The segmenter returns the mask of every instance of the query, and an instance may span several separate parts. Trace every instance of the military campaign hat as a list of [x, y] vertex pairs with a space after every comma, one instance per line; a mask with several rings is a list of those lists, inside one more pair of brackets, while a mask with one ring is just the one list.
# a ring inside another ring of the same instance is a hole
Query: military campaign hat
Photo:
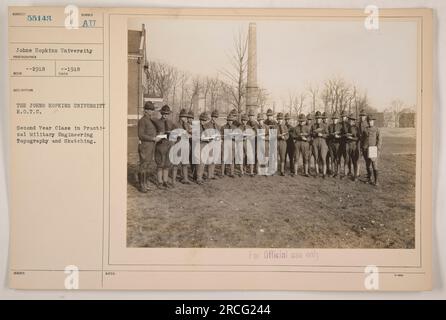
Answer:
[[322, 120], [323, 119], [327, 119], [326, 111], [325, 113], [324, 111], [321, 115]]
[[341, 117], [348, 117], [348, 115], [346, 111], [347, 110], [343, 110], [341, 113]]
[[359, 116], [367, 116], [367, 114], [363, 108], [361, 111], [360, 109], [360, 113]]
[[202, 112], [199, 117], [199, 120], [205, 121], [209, 120], [209, 116], [207, 112]]
[[333, 119], [339, 119], [338, 113], [336, 112], [334, 112], [331, 117]]
[[281, 120], [284, 119], [283, 113], [281, 112], [277, 113], [277, 117], [276, 115], [277, 120]]
[[234, 114], [230, 113], [227, 115], [227, 120], [230, 121], [234, 121], [236, 118]]
[[285, 116], [285, 120], [290, 120], [291, 118], [290, 114], [288, 113], [286, 113]]
[[194, 112], [191, 110], [190, 109], [187, 115], [188, 118], [194, 119]]
[[374, 120], [376, 120], [376, 117], [373, 115], [371, 114], [367, 116], [367, 121]]
[[348, 117], [348, 118], [352, 120], [356, 120], [356, 118], [354, 114], [352, 113], [350, 113]]
[[160, 111], [161, 114], [170, 114], [171, 112], [170, 108], [167, 104], [163, 106], [162, 107]]
[[306, 117], [308, 121], [309, 120], [313, 120], [313, 117], [311, 113], [308, 113]]
[[248, 116], [246, 114], [242, 114], [241, 116], [241, 120], [244, 121], [248, 121]]
[[216, 118], [220, 117], [219, 116], [219, 114], [218, 110], [213, 110], [211, 114], [211, 117]]
[[144, 105], [144, 110], [155, 110], [155, 107], [152, 101], [147, 101]]
[[322, 118], [321, 113], [320, 111], [316, 111], [315, 116], [316, 119], [318, 119]]
[[268, 115], [266, 116], [273, 116], [274, 114], [272, 109], [268, 109], [266, 114]]
[[259, 113], [257, 116], [257, 120], [264, 120], [265, 118], [264, 114], [263, 113]]
[[298, 118], [299, 122], [301, 122], [306, 121], [306, 117], [305, 116], [303, 113], [301, 113]]
[[255, 114], [254, 110], [250, 109], [248, 113], [248, 116], [255, 116]]
[[186, 109], [184, 109], [184, 108], [180, 110], [179, 117], [188, 117], [188, 113]]

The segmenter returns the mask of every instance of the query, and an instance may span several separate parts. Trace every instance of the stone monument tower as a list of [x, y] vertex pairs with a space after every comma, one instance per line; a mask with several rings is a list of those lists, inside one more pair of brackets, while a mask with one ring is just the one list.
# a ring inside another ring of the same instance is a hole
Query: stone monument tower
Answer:
[[257, 73], [257, 55], [256, 32], [256, 23], [249, 23], [248, 42], [248, 59], [246, 97], [246, 111], [253, 110], [257, 112], [258, 106], [257, 98], [258, 98]]

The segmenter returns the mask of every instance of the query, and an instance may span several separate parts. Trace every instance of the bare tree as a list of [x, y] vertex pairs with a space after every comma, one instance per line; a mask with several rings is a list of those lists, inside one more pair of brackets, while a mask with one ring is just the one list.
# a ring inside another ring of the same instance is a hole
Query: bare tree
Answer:
[[403, 101], [399, 99], [396, 99], [391, 101], [389, 111], [393, 113], [395, 122], [395, 127], [399, 127], [399, 121], [400, 117], [404, 110], [404, 103]]
[[296, 99], [296, 103], [295, 104], [294, 109], [296, 113], [296, 114], [300, 114], [300, 113], [304, 112], [305, 107], [305, 103], [306, 95], [303, 91], [302, 93], [298, 94]]
[[[191, 88], [191, 93], [189, 101], [189, 109], [193, 109], [192, 108], [194, 104], [194, 101], [198, 104], [200, 97], [200, 93], [202, 92], [203, 88], [203, 83], [200, 77], [198, 76], [197, 76], [192, 79]], [[201, 112], [206, 111], [204, 110], [195, 110]]]
[[168, 96], [173, 87], [177, 74], [176, 68], [164, 63], [152, 61], [147, 63], [146, 73], [148, 88], [148, 93], [152, 95], [163, 97], [164, 99], [168, 99]]
[[222, 71], [222, 72], [228, 80], [231, 88], [231, 103], [238, 111], [240, 113], [242, 112], [242, 108], [244, 104], [246, 89], [245, 83], [247, 67], [247, 45], [248, 47], [247, 35], [240, 29], [238, 33], [235, 37], [234, 35], [233, 49], [233, 53], [228, 56], [230, 64], [230, 68]]
[[370, 107], [367, 94], [365, 92], [361, 94], [356, 85], [350, 85], [343, 79], [339, 77], [329, 79], [324, 83], [324, 87], [320, 95], [322, 101], [324, 106], [324, 111], [330, 113], [346, 111], [350, 113], [354, 111], [357, 115], [361, 109], [367, 112], [371, 112], [375, 110]]
[[307, 92], [308, 90], [311, 106], [311, 112], [314, 113], [315, 113], [318, 108], [318, 102], [317, 104], [319, 97], [319, 87], [316, 85], [309, 85], [307, 89]]
[[257, 105], [259, 108], [260, 112], [263, 112], [268, 102], [269, 98], [269, 94], [267, 90], [263, 88], [258, 88], [257, 93]]
[[290, 115], [294, 114], [292, 113], [295, 112], [297, 116], [301, 113], [304, 112], [305, 107], [305, 103], [307, 96], [305, 92], [298, 93], [294, 93], [290, 92], [288, 96], [288, 100], [286, 104], [289, 110]]
[[168, 103], [171, 107], [174, 113], [179, 109], [176, 102], [177, 88], [180, 82], [179, 73], [180, 72], [176, 69], [173, 69], [172, 72], [172, 81], [171, 96], [170, 101], [168, 101]]
[[185, 108], [186, 106], [185, 100], [186, 101], [187, 101], [186, 97], [188, 96], [188, 92], [187, 83], [189, 79], [189, 74], [185, 72], [181, 72], [181, 73], [179, 76], [179, 82], [181, 91], [180, 96], [180, 104], [181, 108]]

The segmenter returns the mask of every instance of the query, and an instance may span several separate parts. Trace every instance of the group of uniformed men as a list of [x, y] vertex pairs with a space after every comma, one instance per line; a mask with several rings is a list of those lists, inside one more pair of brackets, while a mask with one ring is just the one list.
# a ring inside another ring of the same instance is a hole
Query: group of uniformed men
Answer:
[[[359, 122], [354, 115], [344, 112], [331, 114], [331, 122], [326, 114], [317, 111], [314, 116], [301, 114], [298, 117], [298, 124], [293, 127], [290, 115], [279, 112], [274, 120], [274, 112], [268, 108], [266, 115], [260, 113], [256, 116], [253, 111], [239, 115], [234, 108], [227, 116], [224, 126], [217, 125], [219, 114], [216, 109], [209, 115], [206, 111], [199, 115], [200, 133], [210, 128], [221, 132], [221, 140], [225, 139], [225, 129], [239, 129], [243, 132], [249, 128], [255, 132], [262, 130], [266, 144], [264, 147], [267, 155], [269, 146], [268, 142], [270, 129], [275, 129], [277, 133], [277, 146], [278, 172], [281, 176], [285, 175], [286, 158], [289, 158], [290, 176], [298, 175], [298, 164], [301, 157], [303, 166], [302, 173], [306, 177], [310, 176], [310, 166], [313, 161], [313, 176], [325, 178], [328, 174], [342, 178], [349, 176], [355, 181], [359, 178], [359, 160], [361, 153], [364, 158], [367, 172], [367, 183], [378, 185], [378, 156], [369, 154], [371, 147], [375, 147], [379, 155], [382, 143], [379, 129], [374, 125], [375, 118], [361, 110]], [[215, 174], [216, 168], [214, 163], [206, 164], [202, 162], [193, 165], [191, 150], [189, 154], [189, 162], [172, 165], [169, 158], [169, 151], [173, 143], [165, 135], [177, 128], [183, 129], [188, 133], [191, 147], [192, 147], [192, 122], [194, 118], [193, 112], [182, 109], [179, 115], [179, 120], [177, 124], [167, 118], [171, 112], [169, 106], [165, 105], [160, 109], [161, 119], [156, 119], [152, 116], [156, 108], [151, 101], [144, 104], [144, 116], [138, 121], [138, 135], [140, 142], [138, 148], [140, 160], [138, 178], [140, 191], [146, 193], [149, 189], [148, 176], [153, 157], [157, 166], [157, 186], [162, 189], [174, 187], [177, 179], [178, 169], [181, 168], [181, 183], [190, 184], [192, 178], [198, 184], [203, 184], [205, 167], [207, 167], [207, 180], [226, 176], [235, 177], [235, 163], [222, 161], [219, 173]], [[247, 162], [246, 157], [239, 165], [238, 176], [246, 175], [253, 176], [261, 171], [261, 165], [256, 158], [255, 162]], [[202, 148], [206, 142], [200, 142]], [[224, 148], [221, 157], [225, 157]], [[246, 144], [243, 147], [246, 153]], [[169, 180], [170, 169], [172, 173]]]

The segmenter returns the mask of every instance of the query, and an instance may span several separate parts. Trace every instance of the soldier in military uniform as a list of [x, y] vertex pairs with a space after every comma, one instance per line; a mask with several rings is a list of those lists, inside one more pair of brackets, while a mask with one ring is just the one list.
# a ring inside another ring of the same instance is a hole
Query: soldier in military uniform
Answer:
[[295, 142], [294, 170], [293, 170], [296, 175], [298, 171], [299, 156], [302, 155], [303, 171], [303, 175], [309, 177], [309, 167], [310, 145], [308, 139], [310, 135], [310, 129], [306, 123], [307, 120], [304, 114], [300, 114], [298, 118], [298, 124], [291, 133]]
[[286, 154], [289, 160], [290, 170], [291, 176], [294, 176], [294, 161], [295, 161], [294, 157], [295, 153], [295, 144], [291, 132], [294, 128], [291, 122], [291, 117], [289, 113], [285, 113], [285, 124], [287, 128], [289, 133], [289, 137], [286, 141], [287, 146], [286, 150]]
[[[257, 139], [260, 139], [257, 144], [256, 151], [256, 157], [257, 155], [257, 149], [260, 145], [264, 146], [263, 152], [264, 156], [265, 157], [269, 157], [269, 126], [265, 124], [265, 118], [264, 114], [260, 113], [257, 116], [258, 127], [258, 132], [260, 131], [259, 130], [263, 130], [263, 135], [261, 135], [257, 134]], [[261, 168], [263, 168], [264, 164], [260, 164], [258, 160], [257, 163], [257, 171], [258, 175], [261, 171]]]
[[266, 114], [267, 118], [264, 122], [264, 124], [268, 126], [271, 129], [275, 129], [277, 125], [277, 123], [273, 118], [274, 114], [272, 109], [268, 109]]
[[[223, 141], [222, 146], [223, 146], [222, 151], [222, 159], [221, 172], [221, 176], [225, 176], [226, 167], [229, 165], [229, 177], [234, 178], [235, 166], [234, 159], [235, 161], [235, 151], [233, 138], [233, 134], [226, 133], [225, 136], [225, 130], [230, 131], [237, 129], [237, 126], [234, 125], [235, 116], [230, 112], [227, 117], [227, 123], [221, 127], [221, 136]], [[225, 149], [225, 145], [229, 139], [231, 141], [230, 146], [231, 153], [229, 153], [229, 150]]]
[[322, 121], [322, 115], [318, 110], [316, 113], [316, 122], [311, 128], [311, 135], [313, 139], [313, 143], [312, 147], [313, 149], [313, 153], [315, 157], [316, 176], [320, 175], [319, 174], [319, 165], [322, 164], [322, 175], [324, 179], [327, 172], [326, 157], [328, 150], [328, 146], [326, 140], [328, 136], [328, 128]]
[[[248, 123], [247, 121], [248, 126], [252, 128], [255, 134], [257, 134], [257, 130], [259, 126], [258, 122], [256, 120], [255, 114], [254, 110], [250, 109], [248, 113]], [[255, 143], [254, 149], [255, 155], [255, 168], [257, 168], [257, 140], [256, 138]]]
[[360, 119], [359, 120], [358, 127], [360, 131], [364, 128], [368, 126], [367, 117], [367, 112], [366, 114], [365, 110], [360, 110], [360, 114], [359, 115]]
[[[192, 161], [192, 135], [189, 139], [189, 145], [190, 153], [189, 159], [192, 177], [192, 178], [196, 180], [196, 172], [197, 172], [196, 168], [196, 164], [193, 164]], [[187, 114], [187, 121], [190, 127], [192, 128], [192, 126], [194, 119], [194, 114], [193, 110], [189, 110]]]
[[[210, 142], [201, 138], [200, 141], [200, 161], [198, 165], [197, 166], [197, 178], [196, 182], [200, 185], [203, 184], [203, 177], [205, 169], [205, 164], [204, 159], [201, 159], [201, 150]], [[203, 136], [205, 131], [205, 130], [209, 128], [208, 124], [209, 120], [209, 116], [207, 112], [202, 112], [199, 117], [200, 123], [200, 135]], [[209, 172], [208, 170], [208, 174], [209, 176]]]
[[[188, 117], [188, 113], [186, 109], [181, 109], [180, 111], [179, 118], [179, 122], [177, 126], [177, 127], [182, 129], [186, 131], [187, 136], [190, 138], [192, 134], [192, 128], [190, 123], [189, 125]], [[188, 164], [186, 163], [181, 163], [180, 166], [181, 166], [182, 178], [181, 182], [184, 184], [190, 184], [189, 177], [188, 168]], [[177, 175], [178, 168], [177, 164], [173, 166], [172, 177], [172, 183], [175, 184]], [[190, 147], [188, 157], [190, 159]], [[179, 139], [181, 138], [180, 136]], [[190, 160], [189, 161], [190, 164]]]
[[343, 127], [341, 123], [339, 123], [339, 118], [336, 112], [332, 116], [332, 122], [329, 126], [329, 131], [330, 147], [330, 155], [332, 159], [333, 163], [333, 177], [337, 177], [338, 173], [340, 161], [340, 146]]
[[253, 110], [249, 110], [248, 115], [248, 120], [247, 125], [251, 127], [254, 131], [258, 128], [258, 122], [256, 120], [255, 116], [255, 112]]
[[148, 190], [148, 178], [150, 166], [153, 160], [154, 153], [155, 147], [155, 143], [159, 140], [156, 138], [157, 134], [157, 130], [153, 121], [151, 117], [156, 107], [150, 101], [144, 104], [144, 115], [138, 122], [138, 137], [140, 141], [138, 145], [139, 163], [139, 170], [138, 175], [139, 189], [142, 193], [146, 193]]
[[279, 168], [279, 172], [281, 176], [285, 176], [285, 166], [287, 146], [286, 140], [287, 141], [289, 137], [289, 135], [288, 129], [284, 122], [284, 118], [283, 113], [279, 112], [277, 115], [277, 136], [278, 152]]
[[323, 111], [321, 115], [322, 121], [328, 128], [329, 123], [328, 120], [328, 118], [325, 111], [324, 112]]
[[[268, 127], [270, 136], [271, 138], [271, 129], [277, 130], [277, 121], [273, 119], [274, 113], [272, 109], [268, 109], [266, 113], [266, 119], [264, 122], [264, 124]], [[277, 152], [272, 152], [274, 153], [273, 156], [275, 160], [274, 161], [278, 160], [277, 159]], [[273, 159], [268, 159], [271, 161], [273, 161]]]
[[[327, 174], [331, 174], [333, 170], [332, 167], [333, 167], [331, 161], [332, 163], [332, 160], [330, 154], [330, 137], [329, 134], [326, 138], [327, 150], [326, 160], [327, 168]], [[322, 121], [328, 129], [329, 125], [329, 121], [325, 111], [323, 111], [321, 117], [322, 115]]]
[[342, 159], [343, 161], [343, 174], [341, 177], [341, 179], [347, 175], [346, 172], [346, 166], [348, 166], [348, 175], [351, 175], [351, 163], [348, 162], [347, 153], [347, 143], [346, 134], [349, 130], [349, 126], [350, 126], [347, 113], [345, 110], [341, 112], [341, 119], [340, 123], [342, 124], [342, 133], [339, 151], [340, 155], [339, 164], [341, 164]]
[[155, 161], [157, 165], [157, 180], [159, 188], [168, 188], [174, 186], [168, 182], [169, 177], [169, 171], [171, 164], [169, 157], [169, 153], [172, 143], [169, 139], [169, 135], [172, 130], [176, 127], [172, 121], [167, 118], [171, 112], [169, 105], [164, 105], [160, 111], [162, 117], [154, 122], [157, 129], [157, 135], [159, 136], [166, 135], [156, 144], [155, 151]]
[[359, 142], [359, 129], [356, 123], [356, 118], [354, 114], [350, 114], [349, 117], [350, 124], [346, 133], [346, 149], [347, 159], [348, 163], [353, 165], [353, 181], [356, 181], [358, 174], [358, 170], [359, 148], [358, 144]]
[[[382, 148], [382, 142], [379, 129], [374, 125], [375, 117], [368, 115], [368, 126], [364, 128], [361, 137], [361, 146], [365, 155], [366, 159], [367, 182], [378, 186], [378, 157]], [[377, 147], [377, 156], [373, 157], [370, 153], [370, 147]], [[372, 169], [373, 171], [374, 180], [373, 183], [371, 177], [372, 175]]]
[[[364, 129], [368, 126], [367, 117], [367, 113], [364, 111], [366, 110], [361, 110], [359, 116], [360, 117], [358, 125], [359, 132], [360, 138], [360, 145], [359, 147], [360, 155], [362, 154], [365, 164], [367, 161], [366, 153], [365, 155], [363, 152], [363, 148], [361, 144], [361, 137], [363, 130]], [[360, 170], [360, 164], [358, 160], [358, 173]]]
[[[219, 114], [218, 110], [213, 110], [211, 114], [211, 119], [209, 122], [207, 126], [212, 129], [216, 130], [216, 132], [220, 132], [220, 127], [217, 123], [217, 119], [219, 118]], [[212, 163], [208, 165], [209, 179], [216, 179], [215, 172], [215, 165], [214, 160]], [[220, 142], [220, 150], [221, 148], [221, 140], [219, 140]]]
[[[308, 141], [310, 146], [309, 163], [308, 162], [309, 168], [309, 172], [311, 169], [311, 159], [313, 159], [314, 166], [316, 169], [317, 163], [317, 161], [314, 153], [313, 146], [313, 138], [311, 134], [310, 134], [308, 138]], [[313, 121], [314, 119], [311, 113], [308, 113], [306, 117], [307, 119], [306, 124], [310, 130], [310, 132], [313, 125]]]
[[[243, 163], [246, 167], [248, 169], [248, 173], [250, 176], [254, 176], [254, 164], [252, 164], [248, 163], [248, 152], [254, 151], [255, 153], [255, 144], [251, 145], [251, 149], [248, 148], [248, 144], [253, 140], [248, 140], [247, 136], [244, 135], [243, 140]], [[250, 126], [248, 124], [249, 117], [245, 114], [242, 114], [241, 119], [241, 124], [239, 128], [244, 134], [247, 130], [251, 130], [254, 132], [251, 134], [255, 134], [254, 129]], [[241, 167], [241, 171], [240, 175], [242, 176], [244, 173], [243, 168], [243, 164]]]
[[232, 114], [234, 119], [233, 124], [238, 127], [239, 125], [240, 127], [241, 123], [239, 120], [239, 111], [238, 113], [237, 109], [233, 108], [230, 112], [230, 114]]

